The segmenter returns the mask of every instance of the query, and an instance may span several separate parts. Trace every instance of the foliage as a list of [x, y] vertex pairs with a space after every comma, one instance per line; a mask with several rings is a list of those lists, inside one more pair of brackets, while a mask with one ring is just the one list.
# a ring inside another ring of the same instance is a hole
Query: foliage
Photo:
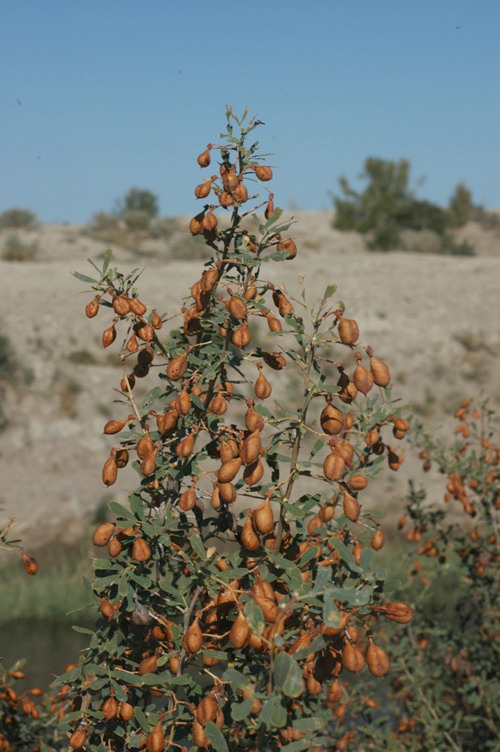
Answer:
[[[471, 198], [467, 188], [462, 184], [458, 186], [450, 202], [450, 208], [446, 210], [425, 200], [416, 199], [409, 186], [410, 163], [404, 159], [394, 161], [371, 157], [366, 160], [361, 178], [368, 183], [362, 192], [355, 191], [343, 175], [338, 181], [344, 198], [334, 196], [335, 214], [334, 227], [341, 230], [356, 230], [368, 236], [368, 247], [373, 250], [392, 250], [401, 247], [403, 231], [434, 233], [441, 241], [439, 248], [436, 252], [470, 256], [472, 247], [456, 246], [448, 232], [450, 228], [459, 226], [465, 222]], [[425, 243], [423, 252], [429, 252], [429, 247], [438, 248], [434, 241]], [[420, 244], [412, 244], [415, 249], [422, 247], [422, 241], [419, 237]], [[426, 241], [431, 237], [427, 234]]]
[[[94, 534], [94, 544], [107, 547], [107, 555], [96, 558], [92, 589], [100, 615], [78, 666], [59, 678], [58, 686], [68, 686], [69, 711], [60, 724], [73, 749], [116, 750], [212, 749], [223, 752], [245, 749], [294, 750], [345, 741], [339, 718], [331, 714], [337, 694], [349, 691], [336, 680], [342, 669], [359, 672], [367, 660], [370, 671], [380, 677], [388, 671], [385, 653], [373, 644], [380, 620], [395, 614], [383, 601], [384, 572], [376, 565], [375, 552], [384, 543], [377, 512], [361, 510], [360, 493], [387, 462], [394, 471], [402, 461], [385, 436], [402, 439], [409, 425], [392, 403], [388, 368], [369, 347], [358, 344], [358, 325], [344, 315], [344, 304], [329, 303], [337, 288], [329, 284], [321, 301], [309, 307], [305, 290], [293, 304], [286, 291], [261, 277], [266, 264], [293, 260], [296, 250], [266, 185], [273, 173], [246, 139], [260, 122], [237, 118], [230, 107], [221, 146], [210, 145], [197, 162], [207, 167], [213, 149], [220, 150], [221, 175], [197, 186], [196, 195], [204, 199], [213, 191], [221, 207], [230, 209], [230, 225], [219, 231], [214, 204], [208, 204], [189, 223], [192, 236], [203, 236], [213, 255], [182, 306], [183, 324], [159, 338], [167, 319], [142, 303], [136, 290], [137, 269], [126, 275], [112, 266], [110, 251], [94, 277], [76, 273], [96, 293], [85, 309], [91, 320], [102, 310], [113, 317], [104, 325], [103, 346], [111, 346], [123, 326], [121, 395], [116, 401], [124, 415], [108, 421], [103, 432], [113, 438], [113, 446], [103, 468], [103, 482], [111, 487], [132, 453], [140, 482], [126, 507], [109, 502], [117, 521], [101, 523]], [[266, 190], [264, 220], [254, 215], [254, 232], [240, 229], [249, 188]], [[272, 385], [284, 370], [296, 372], [301, 391], [281, 405], [271, 401]], [[160, 380], [140, 403], [134, 398], [134, 384], [151, 372]], [[366, 658], [355, 644], [355, 630], [364, 624], [371, 643]], [[330, 383], [325, 366], [333, 349], [339, 383]], [[358, 363], [351, 378], [340, 362], [342, 351]], [[256, 347], [248, 322], [269, 332]], [[413, 616], [405, 604], [395, 604], [406, 622]], [[305, 479], [307, 492], [296, 487]]]
[[122, 216], [128, 230], [132, 232], [144, 232], [148, 230], [150, 225], [151, 217], [149, 213], [142, 209], [132, 209], [127, 211]]
[[24, 242], [16, 235], [13, 234], [8, 236], [4, 244], [2, 255], [3, 260], [8, 261], [29, 262], [35, 260], [38, 254], [38, 243], [35, 241], [31, 243]]
[[6, 210], [0, 214], [0, 229], [33, 229], [37, 226], [38, 222], [36, 215], [31, 211], [27, 209], [17, 208], [12, 208], [7, 210]]
[[394, 676], [391, 683], [395, 695], [389, 701], [397, 722], [395, 734], [367, 726], [367, 749], [405, 750], [423, 752], [434, 748], [468, 752], [497, 749], [500, 721], [497, 700], [500, 689], [497, 667], [500, 660], [498, 595], [500, 591], [497, 517], [500, 508], [499, 475], [500, 442], [493, 414], [486, 401], [475, 404], [469, 399], [455, 412], [458, 423], [454, 441], [445, 443], [420, 431], [416, 439], [425, 472], [435, 468], [447, 477], [444, 505], [427, 498], [426, 491], [411, 484], [406, 513], [400, 521], [400, 528], [405, 530], [407, 573], [401, 595], [416, 607], [416, 626], [388, 634], [386, 649], [391, 657]]
[[449, 204], [448, 211], [450, 219], [450, 225], [460, 227], [473, 218], [477, 209], [472, 202], [472, 194], [466, 184], [462, 182], [456, 186], [453, 194], [450, 199]]
[[158, 216], [158, 199], [156, 195], [149, 190], [139, 189], [134, 187], [128, 191], [120, 203], [119, 216], [126, 218], [126, 215], [131, 212], [143, 212], [150, 218], [154, 218]]

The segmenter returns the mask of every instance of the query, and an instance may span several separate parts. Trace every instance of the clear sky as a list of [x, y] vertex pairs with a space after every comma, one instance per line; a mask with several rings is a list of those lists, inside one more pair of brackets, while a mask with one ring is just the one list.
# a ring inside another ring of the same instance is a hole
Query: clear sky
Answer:
[[133, 186], [151, 190], [159, 196], [162, 215], [190, 213], [197, 207], [192, 190], [204, 175], [195, 162], [196, 155], [218, 135], [224, 124], [224, 104], [248, 108], [267, 124], [258, 131], [263, 150], [275, 152], [272, 162], [277, 167], [273, 184], [279, 206], [323, 210], [331, 206], [328, 190], [336, 190], [340, 173], [356, 179], [367, 156], [411, 160], [413, 183], [419, 196], [445, 205], [457, 182], [466, 181], [477, 204], [500, 209], [500, 4], [499, 0], [138, 0], [0, 0], [0, 210], [14, 206], [29, 207], [45, 221], [86, 222], [96, 210], [112, 210], [115, 200]]

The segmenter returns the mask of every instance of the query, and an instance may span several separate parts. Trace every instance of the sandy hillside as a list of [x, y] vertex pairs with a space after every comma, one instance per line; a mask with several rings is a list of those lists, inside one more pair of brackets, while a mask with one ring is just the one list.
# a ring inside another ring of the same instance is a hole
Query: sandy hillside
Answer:
[[[3, 281], [0, 305], [0, 334], [8, 337], [25, 372], [17, 370], [4, 390], [2, 410], [9, 423], [0, 435], [1, 515], [19, 518], [19, 530], [29, 544], [40, 543], [63, 533], [67, 538], [78, 537], [82, 518], [91, 515], [109, 497], [123, 501], [135, 485], [135, 474], [125, 470], [110, 493], [101, 483], [100, 471], [112, 441], [102, 435], [102, 427], [109, 417], [121, 417], [121, 410], [111, 404], [121, 373], [115, 346], [104, 352], [99, 342], [106, 315], [88, 321], [83, 310], [91, 295], [81, 293], [85, 286], [69, 274], [74, 269], [88, 274], [87, 256], [97, 260], [109, 244], [83, 235], [79, 226], [47, 225], [33, 231], [15, 233], [25, 242], [39, 244], [34, 262], [0, 261], [0, 273]], [[396, 392], [428, 423], [441, 423], [463, 397], [489, 393], [498, 401], [500, 369], [500, 235], [473, 225], [461, 232], [477, 244], [478, 256], [455, 257], [397, 252], [387, 254], [366, 252], [361, 236], [332, 230], [330, 212], [297, 212], [293, 233], [300, 251], [295, 261], [275, 265], [270, 272], [272, 282], [284, 285], [292, 296], [299, 294], [299, 278], [304, 276], [310, 299], [320, 295], [330, 282], [339, 285], [335, 298], [345, 301], [348, 315], [358, 320], [363, 343], [372, 345], [377, 355], [390, 363]], [[200, 274], [201, 260], [171, 259], [171, 246], [176, 243], [176, 256], [189, 235], [178, 231], [169, 240], [139, 241], [132, 249], [116, 248], [115, 261], [123, 270], [146, 266], [140, 285], [142, 300], [161, 311], [174, 312]], [[405, 481], [391, 479], [376, 504], [393, 503], [401, 494]], [[9, 233], [0, 233], [0, 252]], [[416, 463], [408, 462], [408, 471], [416, 471]]]

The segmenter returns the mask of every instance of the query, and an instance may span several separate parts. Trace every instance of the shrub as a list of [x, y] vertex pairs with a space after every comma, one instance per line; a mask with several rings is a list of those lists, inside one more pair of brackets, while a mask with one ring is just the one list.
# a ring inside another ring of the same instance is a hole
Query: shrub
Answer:
[[38, 254], [38, 244], [36, 241], [31, 243], [25, 243], [17, 235], [11, 235], [5, 240], [2, 257], [5, 261], [30, 262], [35, 260]]
[[366, 749], [424, 752], [431, 749], [471, 752], [497, 749], [500, 721], [496, 699], [499, 695], [500, 683], [497, 668], [500, 659], [498, 595], [500, 588], [497, 520], [500, 503], [498, 486], [500, 450], [498, 428], [487, 402], [466, 400], [455, 413], [458, 423], [453, 441], [439, 440], [422, 432], [417, 433], [416, 441], [425, 472], [434, 468], [447, 479], [442, 503], [412, 484], [405, 513], [398, 524], [404, 533], [406, 570], [402, 577], [404, 586], [399, 594], [415, 606], [419, 625], [388, 634], [386, 648], [391, 656], [394, 672], [391, 684], [395, 694], [390, 708], [395, 715], [395, 733], [383, 732], [382, 740], [372, 726], [365, 733], [371, 740]]
[[175, 234], [178, 229], [178, 221], [174, 218], [164, 217], [153, 220], [150, 225], [149, 230], [150, 235], [154, 238], [168, 240]]
[[111, 213], [100, 211], [93, 214], [92, 218], [89, 225], [89, 229], [94, 232], [105, 232], [114, 229], [118, 224], [119, 220], [117, 216]]
[[38, 222], [36, 215], [31, 211], [27, 209], [13, 208], [4, 211], [0, 215], [0, 229], [33, 229], [37, 226]]
[[342, 230], [355, 230], [368, 235], [367, 245], [370, 249], [386, 251], [397, 249], [406, 243], [406, 251], [409, 245], [417, 245], [421, 248], [437, 247], [437, 242], [428, 235], [416, 236], [407, 234], [404, 241], [401, 232], [434, 232], [441, 240], [439, 252], [460, 255], [471, 255], [474, 249], [468, 244], [455, 244], [447, 231], [451, 227], [458, 227], [467, 213], [466, 208], [470, 195], [464, 186], [458, 186], [447, 211], [429, 201], [416, 199], [409, 187], [410, 163], [406, 160], [393, 161], [374, 158], [368, 158], [365, 163], [364, 172], [361, 177], [368, 183], [363, 191], [356, 192], [345, 177], [338, 179], [344, 198], [333, 196], [336, 211], [333, 226]]
[[454, 193], [450, 199], [448, 209], [450, 225], [456, 227], [462, 226], [472, 218], [477, 210], [472, 201], [472, 196], [471, 192], [465, 183], [459, 183], [456, 187]]
[[125, 212], [122, 216], [128, 230], [132, 232], [144, 232], [149, 229], [151, 218], [149, 213], [143, 210], [137, 209], [132, 209]]
[[[240, 206], [248, 201], [244, 178], [253, 173], [265, 191], [273, 172], [245, 140], [260, 122], [238, 117], [228, 108], [228, 130], [222, 146], [209, 147], [197, 158], [201, 167], [209, 165], [211, 148], [220, 150], [221, 178], [209, 180], [215, 200], [189, 222], [193, 237], [203, 237], [212, 254], [182, 311], [182, 323], [163, 337], [163, 317], [139, 299], [135, 271], [127, 275], [112, 267], [110, 251], [92, 285], [96, 293], [85, 309], [92, 320], [101, 310], [114, 317], [103, 324], [103, 347], [110, 347], [118, 335], [126, 375], [120, 381], [122, 415], [108, 421], [103, 430], [114, 442], [103, 468], [103, 482], [111, 487], [133, 451], [140, 484], [126, 507], [110, 502], [115, 520], [98, 526], [93, 543], [107, 548], [107, 556], [96, 558], [92, 589], [100, 615], [89, 646], [76, 666], [57, 681], [68, 688], [61, 727], [70, 737], [70, 747], [90, 750], [214, 748], [217, 752], [257, 749], [273, 752], [300, 740], [302, 746], [349, 742], [334, 712], [349, 684], [338, 680], [341, 669], [358, 673], [366, 662], [356, 635], [364, 629], [371, 642], [366, 659], [371, 672], [380, 677], [388, 671], [387, 657], [377, 644], [380, 620], [394, 616], [382, 600], [384, 574], [375, 563], [375, 553], [384, 543], [376, 512], [361, 510], [362, 491], [385, 462], [395, 471], [402, 459], [386, 442], [390, 431], [396, 441], [409, 427], [391, 401], [389, 370], [368, 346], [358, 345], [358, 324], [345, 316], [343, 304], [330, 304], [336, 286], [328, 286], [321, 300], [310, 308], [306, 295], [294, 305], [286, 291], [261, 277], [265, 265], [294, 259], [297, 250], [268, 193], [264, 221], [256, 219], [253, 231], [240, 229]], [[301, 388], [286, 395], [283, 406], [272, 405], [273, 382], [293, 373]], [[152, 372], [160, 380], [140, 402], [134, 397], [135, 382]], [[219, 231], [215, 201], [224, 206], [232, 203], [230, 224]], [[326, 352], [335, 358], [338, 384], [327, 378], [323, 358]], [[340, 362], [343, 351], [357, 364], [351, 376]], [[257, 348], [248, 322], [261, 331]], [[413, 614], [402, 605], [400, 617], [408, 622]]]
[[121, 203], [120, 216], [125, 217], [126, 213], [139, 211], [145, 213], [151, 218], [158, 217], [158, 199], [156, 195], [150, 191], [136, 188], [131, 188], [124, 197]]

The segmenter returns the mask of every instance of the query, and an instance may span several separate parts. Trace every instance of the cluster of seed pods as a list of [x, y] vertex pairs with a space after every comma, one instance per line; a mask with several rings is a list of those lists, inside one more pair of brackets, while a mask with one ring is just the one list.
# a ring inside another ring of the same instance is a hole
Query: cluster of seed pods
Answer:
[[[313, 400], [307, 424], [323, 442], [326, 453], [318, 479], [334, 492], [307, 521], [303, 537], [297, 537], [283, 514], [284, 484], [269, 484], [275, 468], [272, 446], [278, 426], [269, 408], [276, 373], [288, 367], [291, 355], [284, 346], [265, 350], [255, 332], [260, 322], [272, 336], [301, 321], [285, 288], [259, 278], [260, 266], [245, 263], [246, 256], [259, 259], [268, 253], [282, 252], [282, 260], [292, 260], [298, 252], [294, 241], [278, 232], [264, 237], [240, 228], [240, 207], [253, 198], [249, 185], [264, 186], [273, 177], [271, 167], [250, 160], [239, 152], [233, 162], [230, 148], [209, 146], [196, 160], [203, 169], [211, 164], [214, 149], [221, 149], [220, 170], [195, 188], [197, 199], [216, 198], [190, 221], [190, 233], [203, 236], [215, 253], [181, 307], [182, 326], [168, 344], [158, 338], [164, 320], [129, 291], [108, 286], [87, 305], [86, 316], [94, 317], [105, 299], [116, 315], [102, 336], [104, 348], [113, 343], [119, 322], [126, 327], [121, 358], [136, 357], [136, 364], [121, 380], [120, 389], [129, 406], [128, 416], [107, 421], [103, 433], [112, 437], [129, 430], [121, 444], [113, 447], [101, 473], [104, 485], [111, 486], [134, 452], [146, 505], [153, 513], [171, 498], [165, 479], [180, 478], [173, 507], [196, 530], [197, 520], [213, 517], [218, 535], [239, 546], [243, 572], [215, 589], [192, 589], [193, 605], [182, 625], [162, 614], [159, 606], [124, 614], [122, 601], [116, 593], [101, 596], [100, 611], [106, 622], [142, 625], [146, 630], [140, 655], [125, 650], [125, 658], [134, 655], [138, 675], [155, 674], [165, 663], [173, 676], [179, 676], [190, 665], [200, 665], [212, 681], [192, 708], [191, 736], [197, 749], [209, 748], [208, 723], [227, 733], [227, 684], [218, 672], [222, 659], [213, 654], [225, 650], [270, 663], [280, 652], [294, 657], [302, 673], [302, 687], [290, 706], [291, 717], [300, 717], [309, 699], [326, 690], [326, 701], [337, 719], [345, 715], [348, 700], [345, 686], [338, 679], [343, 669], [358, 674], [366, 666], [374, 676], [383, 677], [390, 668], [385, 650], [373, 641], [378, 616], [403, 624], [413, 617], [405, 603], [374, 604], [367, 616], [340, 605], [340, 624], [333, 628], [295, 606], [295, 594], [282, 576], [265, 577], [260, 570], [271, 551], [295, 563], [305, 584], [324, 566], [336, 575], [344, 567], [333, 539], [349, 544], [358, 565], [364, 548], [349, 526], [359, 522], [361, 507], [358, 497], [369, 483], [364, 470], [374, 456], [386, 453], [389, 467], [396, 471], [402, 459], [381, 437], [390, 425], [394, 439], [402, 439], [410, 425], [397, 415], [369, 426], [361, 453], [351, 437], [360, 433], [352, 403], [364, 399], [373, 387], [385, 388], [390, 383], [389, 367], [367, 346], [359, 345], [359, 326], [340, 309], [332, 311], [332, 342], [353, 352], [356, 362], [352, 376], [337, 362], [338, 392], [317, 393], [325, 406]], [[156, 542], [146, 534], [139, 523], [125, 527], [108, 521], [97, 528], [93, 544], [107, 548], [111, 560], [123, 557], [141, 568], [154, 559]], [[141, 413], [133, 397], [136, 380], [159, 366], [168, 403], [161, 412], [150, 408]], [[222, 358], [207, 376], [198, 355], [206, 343], [216, 343], [221, 353], [237, 353], [239, 366], [232, 369], [230, 358]], [[133, 701], [122, 703], [111, 694], [101, 707], [105, 718], [127, 722], [133, 715]], [[147, 752], [164, 750], [168, 720], [161, 717], [156, 727], [142, 741]], [[249, 716], [257, 718], [263, 703], [263, 687], [251, 683], [238, 691], [249, 704]], [[226, 556], [207, 540], [206, 553], [222, 576], [231, 569]], [[273, 744], [283, 745], [304, 736], [290, 725], [275, 732]], [[266, 622], [262, 630], [253, 631], [247, 613], [254, 603]], [[90, 730], [79, 725], [70, 740], [71, 748], [82, 748]], [[170, 554], [175, 558], [190, 542], [172, 535]], [[274, 196], [270, 191], [263, 204], [266, 221], [274, 216]], [[338, 498], [348, 526], [332, 527]], [[378, 551], [385, 541], [379, 525], [372, 532], [371, 547]], [[231, 226], [222, 228], [215, 212], [231, 211]], [[193, 574], [192, 565], [185, 561], [179, 570], [185, 577]], [[345, 749], [355, 738], [348, 732], [341, 743]], [[293, 422], [289, 434], [298, 435]], [[319, 649], [313, 640], [323, 638]]]

